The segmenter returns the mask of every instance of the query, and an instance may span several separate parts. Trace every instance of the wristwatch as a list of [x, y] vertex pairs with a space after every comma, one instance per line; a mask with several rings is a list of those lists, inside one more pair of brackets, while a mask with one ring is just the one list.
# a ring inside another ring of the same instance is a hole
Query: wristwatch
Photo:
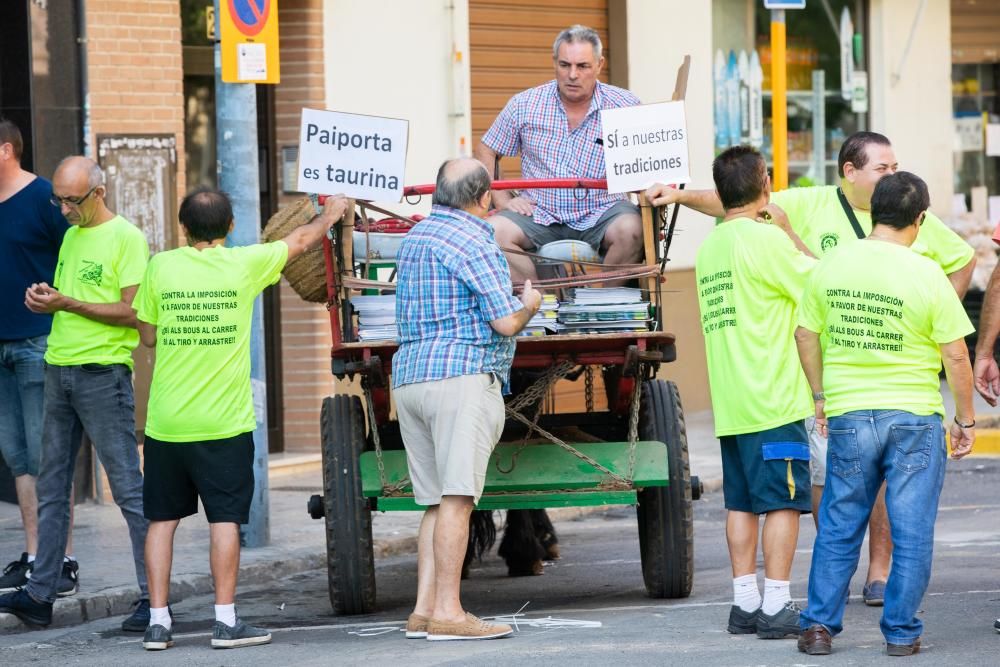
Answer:
[[818, 392], [813, 392], [812, 395], [814, 402], [823, 401], [825, 401], [825, 393], [822, 391]]

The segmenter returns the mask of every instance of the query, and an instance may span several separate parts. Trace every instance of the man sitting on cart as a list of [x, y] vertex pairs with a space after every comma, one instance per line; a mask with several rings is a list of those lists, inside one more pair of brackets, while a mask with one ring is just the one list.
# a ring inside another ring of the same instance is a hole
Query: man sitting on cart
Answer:
[[[605, 178], [605, 166], [599, 110], [635, 106], [640, 100], [629, 91], [597, 81], [604, 64], [601, 40], [594, 30], [577, 24], [560, 32], [552, 47], [556, 79], [517, 94], [508, 102], [474, 151], [475, 157], [492, 172], [499, 156], [521, 156], [521, 169], [525, 178]], [[515, 194], [509, 191], [495, 191], [493, 201], [498, 213], [490, 218], [500, 247], [532, 251], [556, 240], [570, 239], [585, 241], [596, 251], [604, 251], [606, 265], [636, 263], [642, 260], [643, 238], [640, 211], [622, 195], [572, 189], [528, 189]], [[507, 253], [513, 280], [537, 279], [537, 273], [529, 256]]]

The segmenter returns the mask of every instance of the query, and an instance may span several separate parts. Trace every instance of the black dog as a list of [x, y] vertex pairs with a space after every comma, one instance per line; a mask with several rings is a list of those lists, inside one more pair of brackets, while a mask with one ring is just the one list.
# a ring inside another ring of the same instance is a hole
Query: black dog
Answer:
[[[508, 576], [530, 576], [543, 574], [543, 561], [559, 559], [558, 539], [553, 526], [544, 508], [529, 510], [508, 510], [503, 536], [497, 554], [504, 559], [508, 567]], [[475, 510], [470, 517], [469, 544], [463, 565], [462, 578], [467, 578], [470, 564], [473, 558], [478, 560], [493, 547], [496, 537], [496, 527], [491, 510]]]

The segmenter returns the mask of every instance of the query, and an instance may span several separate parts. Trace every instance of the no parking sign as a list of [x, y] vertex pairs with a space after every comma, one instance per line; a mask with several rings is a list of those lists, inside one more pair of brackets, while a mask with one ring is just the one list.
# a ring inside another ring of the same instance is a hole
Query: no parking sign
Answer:
[[280, 78], [277, 0], [219, 0], [220, 12], [220, 24], [222, 80], [228, 83], [280, 83]]

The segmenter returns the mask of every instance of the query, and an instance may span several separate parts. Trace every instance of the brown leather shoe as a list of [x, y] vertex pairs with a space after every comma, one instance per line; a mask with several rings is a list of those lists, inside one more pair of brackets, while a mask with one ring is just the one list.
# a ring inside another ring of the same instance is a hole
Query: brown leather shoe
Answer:
[[408, 618], [406, 625], [405, 635], [407, 639], [427, 638], [427, 629], [430, 618], [415, 613], [411, 613]]
[[898, 644], [886, 643], [887, 656], [902, 657], [909, 656], [919, 653], [921, 642], [919, 637], [911, 644]]
[[800, 634], [797, 644], [798, 650], [810, 655], [829, 655], [832, 651], [832, 638], [828, 630], [822, 625], [815, 624], [810, 626]]
[[470, 613], [466, 612], [465, 620], [460, 623], [445, 622], [430, 618], [427, 625], [427, 640], [432, 641], [496, 639], [511, 635], [514, 631], [508, 624], [490, 623], [480, 619]]

